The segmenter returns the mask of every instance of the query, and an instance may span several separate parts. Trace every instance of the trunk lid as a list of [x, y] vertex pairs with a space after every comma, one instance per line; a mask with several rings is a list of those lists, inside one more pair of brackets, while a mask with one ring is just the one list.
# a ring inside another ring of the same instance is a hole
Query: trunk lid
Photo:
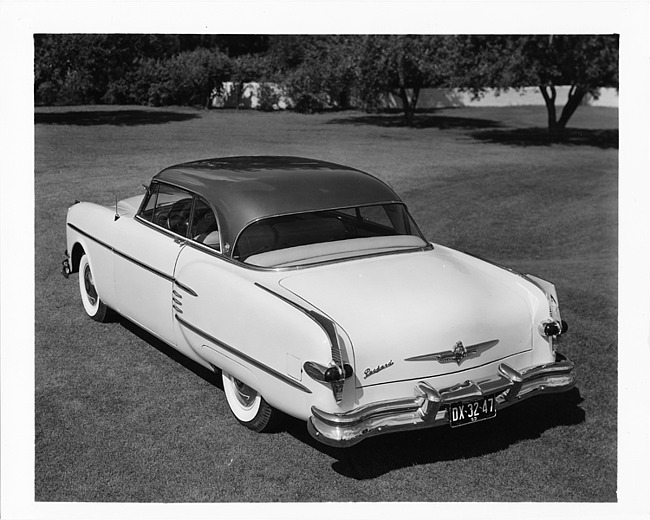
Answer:
[[434, 250], [362, 259], [316, 267], [288, 275], [279, 282], [282, 286], [319, 309], [335, 321], [347, 332], [353, 346], [357, 386], [363, 386], [428, 377], [462, 371], [489, 363], [532, 348], [533, 309], [530, 292], [525, 289], [518, 276], [485, 262], [437, 245]]

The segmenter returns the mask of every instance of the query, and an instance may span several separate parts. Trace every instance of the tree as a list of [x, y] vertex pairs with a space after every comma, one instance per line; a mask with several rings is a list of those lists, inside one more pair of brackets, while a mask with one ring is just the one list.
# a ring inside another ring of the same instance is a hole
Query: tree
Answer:
[[215, 83], [228, 78], [223, 73], [228, 70], [227, 55], [219, 51], [221, 45], [232, 56], [267, 51], [269, 36], [263, 35], [84, 34], [36, 34], [34, 38], [35, 76], [34, 86], [36, 104], [64, 103], [129, 103], [166, 104], [172, 102], [182, 104], [205, 104]]
[[451, 72], [450, 47], [453, 37], [447, 36], [408, 35], [390, 36], [365, 36], [359, 48], [359, 85], [361, 97], [367, 108], [376, 108], [381, 96], [388, 92], [393, 92], [401, 98], [406, 124], [412, 124], [421, 88], [448, 86]]
[[[525, 36], [472, 36], [457, 38], [455, 50], [456, 56], [455, 81], [458, 86], [468, 89], [478, 96], [489, 86], [498, 90], [517, 89], [537, 85], [545, 101], [549, 132], [562, 131], [587, 94], [597, 98], [601, 87], [618, 87], [618, 35], [529, 35]], [[568, 98], [558, 119], [556, 110], [557, 86], [570, 86]]]
[[257, 54], [245, 54], [230, 59], [231, 73], [230, 79], [233, 83], [235, 89], [236, 97], [237, 109], [239, 109], [242, 101], [242, 96], [245, 83], [256, 81], [261, 82], [267, 78], [269, 67], [267, 59], [261, 55]]
[[226, 55], [216, 50], [209, 50], [205, 48], [197, 48], [192, 51], [181, 52], [169, 58], [160, 60], [145, 59], [140, 63], [136, 73], [136, 78], [132, 82], [133, 86], [139, 90], [140, 99], [136, 101], [156, 106], [167, 105], [191, 105], [209, 108], [215, 91], [220, 91], [223, 82], [228, 80], [230, 76], [230, 60]]
[[279, 78], [283, 77], [298, 66], [305, 61], [307, 48], [312, 45], [314, 40], [318, 36], [308, 35], [274, 35], [269, 37], [269, 45], [267, 55], [271, 67], [274, 72]]
[[257, 54], [265, 52], [268, 48], [269, 35], [239, 34], [182, 34], [177, 36], [180, 44], [179, 52], [188, 51], [192, 51], [198, 48], [215, 49], [219, 49], [230, 57], [235, 57], [247, 54]]
[[91, 103], [112, 102], [114, 97], [120, 97], [121, 93], [117, 92], [123, 85], [126, 76], [137, 67], [138, 60], [145, 58], [158, 59], [168, 57], [177, 52], [179, 48], [178, 38], [174, 35], [87, 34], [38, 34], [34, 36], [35, 97], [36, 103]]
[[[352, 91], [356, 80], [356, 56], [355, 52], [359, 36], [347, 36], [332, 35], [304, 37], [300, 41], [300, 48], [291, 53], [291, 61], [283, 63], [288, 70], [283, 78], [290, 96], [293, 100], [295, 110], [303, 112], [314, 112], [326, 109], [346, 109], [350, 107]], [[288, 43], [298, 43], [294, 40], [284, 40], [285, 47]], [[288, 68], [292, 62], [292, 67]]]

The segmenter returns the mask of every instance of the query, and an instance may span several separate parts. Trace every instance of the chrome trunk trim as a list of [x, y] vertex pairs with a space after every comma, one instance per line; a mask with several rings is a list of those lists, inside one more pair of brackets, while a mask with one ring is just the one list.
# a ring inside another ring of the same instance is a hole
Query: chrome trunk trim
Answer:
[[497, 409], [502, 409], [534, 395], [567, 391], [575, 385], [574, 364], [567, 358], [559, 354], [555, 362], [532, 367], [520, 372], [505, 363], [499, 364], [497, 373], [493, 377], [483, 380], [469, 381], [446, 388], [436, 389], [426, 382], [420, 381], [415, 385], [414, 396], [370, 403], [344, 413], [331, 413], [312, 407], [312, 415], [308, 422], [308, 430], [313, 437], [324, 444], [339, 447], [351, 446], [368, 437], [391, 432], [419, 429], [448, 424], [447, 409], [452, 404], [496, 394]]

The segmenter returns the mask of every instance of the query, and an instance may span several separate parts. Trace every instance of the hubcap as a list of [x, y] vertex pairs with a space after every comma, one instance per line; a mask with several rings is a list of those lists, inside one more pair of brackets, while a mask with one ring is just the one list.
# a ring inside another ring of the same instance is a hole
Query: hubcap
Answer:
[[234, 378], [233, 379], [237, 398], [244, 407], [248, 407], [252, 406], [257, 396], [256, 391], [249, 387], [249, 386]]
[[93, 279], [92, 274], [88, 265], [86, 265], [84, 271], [84, 284], [87, 296], [90, 303], [94, 306], [97, 300], [97, 293], [95, 288]]

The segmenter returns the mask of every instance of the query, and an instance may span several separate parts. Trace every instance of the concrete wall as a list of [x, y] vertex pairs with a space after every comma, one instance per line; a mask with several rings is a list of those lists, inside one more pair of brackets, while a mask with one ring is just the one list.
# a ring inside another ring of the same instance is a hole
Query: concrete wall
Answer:
[[[239, 101], [237, 98], [237, 92], [232, 82], [223, 82], [221, 93], [215, 95], [212, 99], [212, 106], [215, 108], [239, 108], [250, 108], [255, 109], [260, 108], [260, 96], [259, 96], [261, 85], [255, 82], [249, 83], [245, 83]], [[284, 93], [282, 89], [279, 85], [269, 83], [265, 85], [273, 94], [273, 110], [283, 110], [291, 106], [291, 101]]]
[[[458, 90], [424, 89], [420, 92], [417, 108], [469, 107], [474, 106], [480, 107], [509, 106], [527, 106], [546, 105], [538, 87], [528, 87], [518, 91], [512, 90], [498, 94], [493, 90], [489, 90], [479, 99], [472, 99], [472, 94]], [[584, 99], [582, 104], [591, 106], [618, 107], [618, 93], [615, 88], [601, 89], [599, 98], [595, 99], [588, 95]], [[566, 103], [570, 87], [566, 86], [556, 87], [557, 97], [555, 106], [562, 106]], [[386, 100], [386, 106], [392, 108], [401, 108], [402, 104], [399, 97], [390, 94]]]

